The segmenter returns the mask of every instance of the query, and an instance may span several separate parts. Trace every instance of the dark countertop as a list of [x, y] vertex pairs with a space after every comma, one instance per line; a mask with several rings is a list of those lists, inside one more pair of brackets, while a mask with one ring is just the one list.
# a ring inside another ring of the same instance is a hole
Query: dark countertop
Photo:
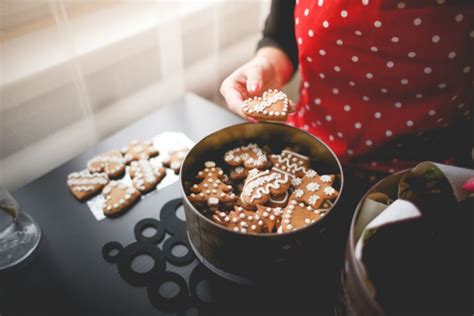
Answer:
[[[87, 160], [99, 153], [112, 149], [118, 149], [132, 139], [147, 139], [165, 131], [181, 131], [194, 141], [226, 126], [242, 122], [240, 118], [221, 108], [199, 97], [190, 94], [164, 107], [125, 128], [82, 154], [13, 193], [19, 203], [39, 224], [42, 230], [42, 240], [30, 263], [19, 270], [0, 275], [0, 312], [1, 316], [16, 315], [54, 315], [58, 314], [99, 315], [167, 315], [150, 304], [145, 287], [133, 287], [122, 279], [117, 271], [117, 266], [104, 261], [101, 252], [103, 245], [110, 241], [117, 241], [125, 245], [134, 242], [133, 228], [140, 219], [151, 217], [156, 219], [162, 206], [171, 199], [180, 197], [179, 187], [176, 183], [161, 190], [144, 199], [121, 217], [97, 221], [84, 203], [77, 202], [69, 192], [66, 183], [68, 174], [85, 168]], [[267, 311], [277, 310], [286, 303], [277, 299], [269, 301], [263, 293], [259, 300], [260, 289], [248, 290], [217, 280], [224, 292], [230, 293], [226, 299], [216, 305], [217, 315], [234, 313], [244, 315], [255, 314], [254, 304], [259, 301]], [[296, 298], [307, 289], [288, 289]], [[199, 263], [195, 260], [190, 266], [182, 268], [184, 274]], [[321, 309], [327, 312], [330, 305]], [[299, 311], [298, 306], [289, 307]]]

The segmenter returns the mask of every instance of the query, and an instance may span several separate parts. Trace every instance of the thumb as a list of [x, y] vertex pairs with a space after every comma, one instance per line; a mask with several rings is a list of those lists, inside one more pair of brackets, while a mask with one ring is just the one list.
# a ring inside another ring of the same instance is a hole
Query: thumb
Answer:
[[246, 78], [247, 76], [246, 86], [247, 90], [253, 95], [257, 95], [260, 94], [263, 87], [263, 73], [262, 75], [263, 70], [261, 66], [259, 65], [254, 65], [250, 67], [245, 71]]

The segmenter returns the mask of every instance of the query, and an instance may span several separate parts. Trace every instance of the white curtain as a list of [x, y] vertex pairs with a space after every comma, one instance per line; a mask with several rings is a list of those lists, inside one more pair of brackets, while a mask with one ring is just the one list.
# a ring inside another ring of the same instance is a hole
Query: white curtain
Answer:
[[252, 55], [269, 7], [269, 1], [172, 1], [58, 0], [0, 0], [0, 183], [13, 190], [65, 162], [109, 135], [171, 100], [178, 98], [188, 91], [197, 93], [211, 100], [218, 100], [218, 86], [226, 75]]

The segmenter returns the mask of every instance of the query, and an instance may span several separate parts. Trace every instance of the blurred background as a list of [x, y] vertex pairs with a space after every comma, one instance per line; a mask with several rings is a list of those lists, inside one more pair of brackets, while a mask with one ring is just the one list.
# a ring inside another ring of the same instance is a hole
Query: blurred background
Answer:
[[[0, 0], [0, 184], [14, 190], [72, 158], [94, 144], [134, 121], [156, 110], [162, 105], [181, 96], [186, 92], [193, 92], [209, 100], [223, 105], [218, 89], [222, 80], [236, 68], [250, 59], [254, 53], [271, 1], [228, 1], [91, 0]], [[298, 84], [292, 83], [289, 94]]]

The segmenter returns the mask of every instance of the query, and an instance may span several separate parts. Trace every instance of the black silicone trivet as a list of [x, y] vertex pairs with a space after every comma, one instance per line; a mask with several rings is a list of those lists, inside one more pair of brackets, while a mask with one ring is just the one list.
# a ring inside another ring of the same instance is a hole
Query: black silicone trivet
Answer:
[[[126, 246], [114, 241], [109, 242], [102, 247], [102, 254], [105, 260], [110, 263], [116, 263], [120, 276], [128, 283], [133, 286], [146, 287], [150, 302], [159, 310], [165, 312], [174, 312], [180, 315], [184, 315], [188, 309], [193, 309], [199, 313], [207, 310], [212, 299], [211, 293], [198, 293], [198, 284], [203, 281], [209, 281], [210, 273], [200, 263], [196, 264], [190, 273], [180, 273], [181, 269], [173, 269], [179, 271], [170, 271], [167, 266], [167, 262], [179, 267], [190, 266], [195, 263], [195, 256], [189, 244], [187, 239], [185, 222], [177, 217], [177, 212], [182, 204], [182, 199], [174, 199], [165, 204], [159, 214], [160, 220], [150, 218], [142, 219], [135, 225], [134, 232], [136, 241]], [[135, 272], [130, 265], [137, 256], [144, 254], [154, 259], [154, 265], [152, 269], [143, 273]], [[173, 283], [178, 289], [172, 297], [162, 295], [159, 287], [168, 282]], [[177, 244], [187, 248], [186, 254], [180, 257], [173, 254], [172, 250]], [[142, 233], [148, 228], [153, 228], [156, 232], [151, 236], [146, 236]], [[165, 237], [167, 232], [171, 236], [164, 241], [161, 249], [158, 245]], [[205, 300], [200, 297], [205, 297]]]

